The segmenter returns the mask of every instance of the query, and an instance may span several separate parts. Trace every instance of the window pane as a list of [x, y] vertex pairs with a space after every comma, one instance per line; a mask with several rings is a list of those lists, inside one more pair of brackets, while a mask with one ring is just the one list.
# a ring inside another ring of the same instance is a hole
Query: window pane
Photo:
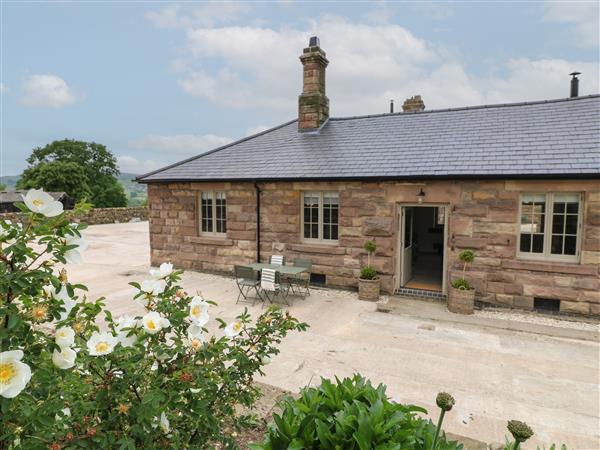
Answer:
[[331, 228], [331, 239], [334, 240], [338, 240], [338, 225], [332, 225]]
[[565, 204], [563, 203], [559, 203], [555, 202], [554, 204], [553, 211], [555, 214], [560, 213], [562, 213], [561, 214], [565, 212]]
[[212, 193], [208, 192], [203, 192], [201, 195], [201, 216], [202, 232], [207, 232], [209, 233], [213, 231], [213, 227], [212, 218], [213, 214], [212, 205], [213, 204]]
[[334, 225], [338, 224], [338, 205], [339, 199], [337, 193], [323, 193], [323, 240], [337, 240], [337, 227], [336, 225], [335, 238], [333, 232]]
[[576, 253], [576, 236], [565, 236], [564, 241], [564, 254], [569, 255], [575, 255]]
[[534, 234], [532, 238], [532, 252], [535, 253], [543, 253], [543, 247], [544, 235], [542, 234]]
[[311, 239], [318, 239], [319, 203], [319, 196], [312, 194], [305, 194], [303, 204], [304, 215], [303, 232], [304, 238]]
[[567, 213], [577, 214], [579, 207], [578, 209], [579, 204], [577, 203], [567, 203]]
[[564, 232], [564, 215], [560, 214], [554, 214], [553, 216], [552, 229], [552, 233], [555, 234], [563, 234]]
[[566, 226], [565, 233], [573, 235], [577, 234], [578, 215], [567, 215], [566, 218]]
[[215, 219], [216, 225], [216, 233], [226, 233], [226, 193], [222, 192], [215, 193], [216, 200], [216, 215]]
[[531, 252], [531, 234], [521, 234], [520, 241], [520, 251], [523, 252], [527, 252], [527, 253]]
[[563, 236], [561, 235], [554, 235], [552, 236], [551, 249], [551, 253], [554, 254], [562, 254], [563, 252], [562, 245], [563, 247]]

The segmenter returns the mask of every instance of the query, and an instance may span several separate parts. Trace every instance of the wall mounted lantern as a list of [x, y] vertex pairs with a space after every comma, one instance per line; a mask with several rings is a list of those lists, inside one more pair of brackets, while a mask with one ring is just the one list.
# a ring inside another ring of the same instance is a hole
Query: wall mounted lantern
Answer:
[[424, 199], [426, 195], [426, 194], [421, 187], [419, 194], [418, 192], [417, 197], [417, 199], [419, 204], [422, 204]]

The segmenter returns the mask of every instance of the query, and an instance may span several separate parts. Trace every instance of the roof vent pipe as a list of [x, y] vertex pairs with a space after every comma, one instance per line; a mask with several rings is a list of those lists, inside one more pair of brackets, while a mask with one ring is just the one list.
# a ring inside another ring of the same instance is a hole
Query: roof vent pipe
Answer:
[[573, 72], [569, 75], [572, 76], [570, 87], [570, 97], [573, 98], [578, 97], [579, 93], [579, 79], [576, 77], [582, 73], [578, 72]]
[[390, 113], [394, 113], [394, 101], [392, 98], [390, 101]]

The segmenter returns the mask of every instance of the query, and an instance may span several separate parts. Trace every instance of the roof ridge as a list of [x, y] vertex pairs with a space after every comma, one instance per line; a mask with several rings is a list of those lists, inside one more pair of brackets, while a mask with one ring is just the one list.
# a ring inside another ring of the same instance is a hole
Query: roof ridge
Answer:
[[332, 117], [328, 119], [331, 121], [338, 121], [358, 119], [368, 118], [385, 117], [398, 116], [417, 115], [442, 112], [448, 112], [474, 110], [496, 108], [520, 106], [526, 106], [544, 104], [565, 102], [569, 102], [586, 99], [595, 98], [600, 98], [600, 94], [591, 94], [584, 96], [572, 97], [556, 99], [533, 101], [480, 105], [460, 107], [446, 108], [407, 112], [385, 113], [340, 117]]
[[144, 178], [186, 163], [207, 155], [217, 152], [246, 141], [284, 127], [297, 121], [297, 118], [260, 132], [250, 135], [216, 148], [180, 161], [153, 171], [140, 175], [135, 178], [135, 181], [140, 181]]

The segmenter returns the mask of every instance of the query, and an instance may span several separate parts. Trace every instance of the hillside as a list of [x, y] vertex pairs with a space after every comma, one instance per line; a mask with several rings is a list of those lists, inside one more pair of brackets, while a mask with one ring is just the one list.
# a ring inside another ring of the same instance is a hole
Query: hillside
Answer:
[[[147, 195], [146, 185], [137, 183], [133, 180], [138, 175], [130, 173], [121, 173], [117, 178], [122, 185], [127, 196], [129, 206], [136, 206], [145, 202]], [[6, 184], [6, 190], [14, 190], [17, 181], [20, 177], [18, 174], [13, 176], [4, 176], [0, 177], [0, 184]]]

